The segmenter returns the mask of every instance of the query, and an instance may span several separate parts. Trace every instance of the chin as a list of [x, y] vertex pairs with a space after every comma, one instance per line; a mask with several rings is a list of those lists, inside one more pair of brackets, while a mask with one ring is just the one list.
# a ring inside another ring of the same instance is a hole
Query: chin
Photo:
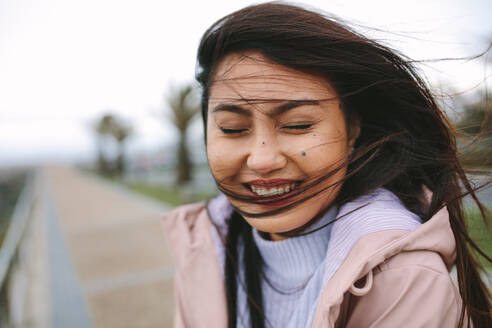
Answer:
[[[300, 214], [296, 209], [291, 213], [280, 213], [274, 216], [268, 217], [257, 218], [253, 218], [245, 217], [245, 220], [254, 228], [259, 231], [267, 233], [282, 233], [294, 230], [304, 225], [312, 218], [309, 214], [304, 211]], [[313, 217], [317, 214], [313, 213]]]

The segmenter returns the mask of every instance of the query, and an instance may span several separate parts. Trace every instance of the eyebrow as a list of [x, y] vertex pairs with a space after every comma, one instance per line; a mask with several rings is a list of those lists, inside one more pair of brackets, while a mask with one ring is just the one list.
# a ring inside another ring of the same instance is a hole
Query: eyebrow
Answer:
[[[320, 102], [317, 100], [307, 100], [301, 99], [303, 100], [289, 100], [275, 107], [269, 115], [274, 117], [282, 114], [292, 109], [303, 106], [314, 106], [319, 105]], [[229, 104], [220, 104], [215, 106], [212, 113], [223, 111], [235, 113], [251, 117], [252, 115], [251, 111], [239, 105]]]

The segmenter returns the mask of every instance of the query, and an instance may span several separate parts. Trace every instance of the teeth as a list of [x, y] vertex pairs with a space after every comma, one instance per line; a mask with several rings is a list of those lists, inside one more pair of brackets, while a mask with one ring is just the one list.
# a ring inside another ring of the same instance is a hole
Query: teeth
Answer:
[[252, 191], [258, 195], [261, 196], [269, 197], [282, 195], [291, 191], [295, 188], [295, 183], [291, 183], [293, 184], [281, 187], [275, 187], [269, 188], [258, 186], [250, 185]]

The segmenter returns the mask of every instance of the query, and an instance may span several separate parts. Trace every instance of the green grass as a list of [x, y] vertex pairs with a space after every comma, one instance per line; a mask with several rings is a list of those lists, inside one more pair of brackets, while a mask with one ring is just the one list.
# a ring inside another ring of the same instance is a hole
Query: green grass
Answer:
[[[176, 206], [190, 202], [182, 198], [180, 191], [176, 188], [172, 188], [160, 186], [156, 186], [150, 185], [143, 183], [132, 183], [130, 184], [124, 184], [129, 188], [144, 195], [148, 196], [164, 203], [172, 206]], [[215, 195], [216, 195], [216, 191], [210, 190], [212, 191], [198, 193], [194, 195], [192, 200], [193, 202], [198, 201], [209, 199]]]
[[126, 184], [126, 186], [133, 190], [167, 204], [174, 206], [181, 205], [181, 200], [179, 194], [176, 190], [174, 190], [167, 188], [149, 185], [142, 183], [134, 183], [130, 184]]
[[[491, 220], [488, 220], [488, 226], [484, 223], [483, 219], [478, 210], [470, 210], [466, 212], [467, 224], [468, 229], [470, 236], [477, 244], [482, 251], [490, 257], [492, 256], [492, 224]], [[477, 254], [477, 258], [484, 268], [488, 269], [492, 269], [492, 264], [483, 257]], [[486, 216], [490, 219], [492, 211], [489, 209]]]

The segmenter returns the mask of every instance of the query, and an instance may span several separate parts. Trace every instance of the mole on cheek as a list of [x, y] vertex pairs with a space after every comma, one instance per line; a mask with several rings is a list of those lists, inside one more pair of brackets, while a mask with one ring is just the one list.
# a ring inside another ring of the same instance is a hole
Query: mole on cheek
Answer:
[[306, 152], [304, 151], [302, 151], [301, 154], [302, 156], [306, 156]]

